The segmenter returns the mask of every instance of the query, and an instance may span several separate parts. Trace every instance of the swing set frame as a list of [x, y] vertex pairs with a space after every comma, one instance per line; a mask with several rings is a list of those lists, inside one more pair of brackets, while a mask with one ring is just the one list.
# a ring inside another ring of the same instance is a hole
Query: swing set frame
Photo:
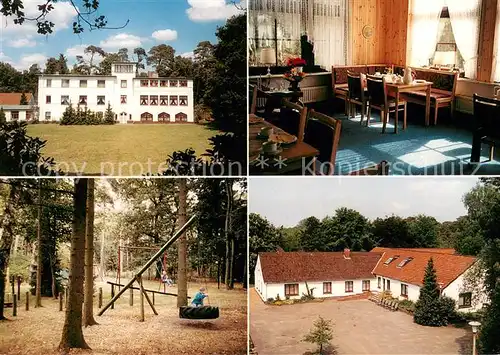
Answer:
[[161, 247], [137, 273], [123, 288], [121, 288], [117, 294], [113, 296], [111, 300], [98, 312], [98, 316], [102, 316], [105, 312], [108, 309], [122, 296], [125, 291], [133, 286], [134, 282], [137, 282], [140, 290], [140, 294], [141, 314], [140, 321], [144, 322], [144, 298], [148, 302], [154, 314], [158, 315], [156, 310], [143, 286], [142, 277], [143, 273], [160, 257], [165, 253], [168, 248], [176, 242], [191, 225], [195, 222], [197, 215], [195, 214]]

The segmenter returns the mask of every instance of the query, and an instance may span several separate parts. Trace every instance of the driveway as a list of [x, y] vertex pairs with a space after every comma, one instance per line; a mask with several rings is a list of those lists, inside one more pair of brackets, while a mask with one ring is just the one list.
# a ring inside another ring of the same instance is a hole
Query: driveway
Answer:
[[438, 328], [426, 327], [415, 324], [411, 316], [402, 312], [391, 312], [367, 300], [340, 301], [329, 300], [319, 303], [312, 303], [277, 306], [269, 306], [264, 304], [254, 289], [250, 289], [250, 335], [254, 344], [256, 353], [260, 355], [288, 354], [286, 355], [301, 354], [315, 350], [315, 346], [301, 341], [304, 335], [308, 333], [318, 316], [332, 320], [333, 330], [333, 338], [332, 343], [338, 354], [466, 354], [472, 354], [472, 333], [468, 330], [456, 328], [451, 326]]

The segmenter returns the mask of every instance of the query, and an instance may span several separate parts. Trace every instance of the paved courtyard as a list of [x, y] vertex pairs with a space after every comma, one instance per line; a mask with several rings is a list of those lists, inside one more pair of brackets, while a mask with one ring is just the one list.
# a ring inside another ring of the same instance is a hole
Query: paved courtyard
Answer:
[[326, 319], [332, 320], [334, 336], [332, 342], [338, 354], [468, 354], [472, 354], [472, 333], [468, 330], [451, 327], [434, 328], [421, 326], [414, 323], [412, 317], [402, 312], [392, 312], [374, 304], [367, 300], [339, 301], [329, 300], [319, 303], [313, 303], [278, 306], [269, 306], [264, 304], [254, 289], [250, 289], [250, 335], [255, 347], [255, 351], [258, 355], [293, 354], [302, 354], [315, 350], [315, 346], [301, 341], [304, 335], [308, 333], [315, 319], [320, 315]]

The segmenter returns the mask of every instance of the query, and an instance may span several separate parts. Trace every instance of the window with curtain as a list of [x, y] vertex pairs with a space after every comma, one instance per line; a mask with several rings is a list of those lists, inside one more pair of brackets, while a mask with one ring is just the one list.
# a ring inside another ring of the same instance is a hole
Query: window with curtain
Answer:
[[427, 67], [433, 65], [440, 65], [456, 67], [462, 69], [465, 73], [465, 77], [473, 79], [477, 78], [477, 66], [481, 11], [481, 0], [458, 1], [454, 0], [412, 0], [410, 12], [409, 63], [413, 66]]
[[260, 63], [260, 52], [262, 48], [277, 48], [278, 65], [284, 65], [288, 59], [301, 56], [301, 35], [307, 35], [308, 39], [314, 46], [315, 64], [327, 68], [333, 65], [342, 65], [347, 63], [347, 37], [348, 23], [347, 0], [249, 0], [249, 41], [250, 65], [261, 65], [270, 63]]

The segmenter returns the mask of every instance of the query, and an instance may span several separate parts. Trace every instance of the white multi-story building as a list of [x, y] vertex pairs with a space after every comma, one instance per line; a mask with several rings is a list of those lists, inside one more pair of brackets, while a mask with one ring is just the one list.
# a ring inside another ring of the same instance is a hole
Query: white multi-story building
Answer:
[[147, 77], [136, 77], [136, 69], [137, 63], [128, 62], [112, 63], [112, 75], [108, 76], [99, 75], [49, 74], [43, 74], [39, 76], [38, 87], [38, 95], [39, 117], [40, 121], [59, 121], [68, 105], [72, 104], [75, 108], [79, 105], [95, 112], [100, 112], [104, 113], [109, 103], [116, 116], [117, 123], [145, 123], [194, 122], [193, 81], [185, 78], [166, 78], [151, 74]]

